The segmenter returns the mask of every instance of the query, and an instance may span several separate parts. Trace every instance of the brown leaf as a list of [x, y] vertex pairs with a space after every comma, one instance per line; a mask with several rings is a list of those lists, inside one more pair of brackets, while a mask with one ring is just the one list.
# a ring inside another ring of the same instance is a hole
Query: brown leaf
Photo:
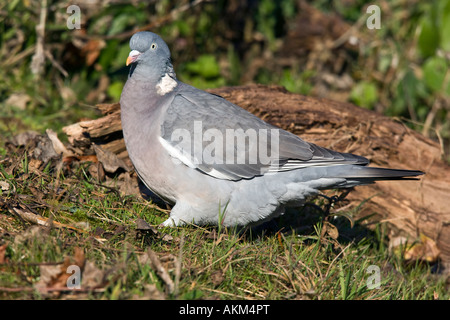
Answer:
[[153, 236], [157, 236], [160, 234], [158, 230], [154, 227], [147, 223], [144, 219], [139, 218], [137, 219], [136, 220], [136, 229], [138, 232], [145, 233], [149, 234]]
[[46, 129], [46, 133], [48, 138], [49, 138], [52, 143], [53, 148], [58, 155], [62, 154], [64, 158], [65, 157], [73, 156], [73, 153], [69, 151], [59, 139], [57, 135], [57, 133], [50, 129]]
[[92, 163], [88, 168], [88, 170], [91, 176], [97, 179], [97, 181], [104, 181], [105, 177], [105, 172], [102, 165], [100, 163], [96, 162], [97, 163]]
[[14, 93], [9, 96], [9, 97], [5, 102], [6, 105], [9, 105], [14, 106], [21, 110], [25, 110], [27, 105], [31, 100], [30, 96], [24, 93]]
[[40, 265], [40, 280], [36, 283], [35, 288], [42, 293], [45, 294], [54, 289], [67, 289], [67, 281], [72, 274], [71, 272], [68, 272], [69, 267], [75, 265], [79, 267], [82, 271], [84, 269], [86, 264], [84, 252], [81, 248], [74, 248], [74, 257], [65, 257], [63, 264], [51, 265]]
[[134, 178], [132, 178], [129, 172], [123, 172], [118, 176], [117, 181], [117, 186], [121, 194], [128, 195], [135, 195], [140, 194], [139, 186], [138, 181]]
[[64, 260], [63, 264], [51, 265], [40, 265], [40, 280], [35, 284], [35, 288], [40, 292], [44, 294], [48, 292], [50, 288], [51, 289], [61, 289], [67, 287], [67, 281], [70, 275], [70, 274], [66, 272], [68, 267], [71, 265], [70, 258], [66, 257]]
[[86, 63], [89, 67], [90, 66], [95, 62], [100, 54], [101, 50], [105, 47], [105, 41], [100, 39], [91, 39], [84, 45], [81, 51], [81, 53], [85, 55], [86, 59]]
[[36, 147], [33, 151], [33, 157], [44, 162], [45, 163], [55, 158], [59, 158], [60, 154], [58, 154], [55, 150], [53, 146], [53, 142], [51, 140], [48, 136], [40, 136]]
[[82, 274], [82, 280], [81, 284], [83, 288], [89, 289], [100, 288], [104, 286], [106, 281], [105, 282], [105, 277], [106, 273], [103, 271], [97, 268], [93, 262], [87, 261], [85, 265], [85, 267]]
[[9, 183], [6, 181], [0, 181], [0, 190], [4, 192], [5, 191], [9, 191], [11, 189], [15, 189], [13, 185], [12, 187], [14, 188], [11, 188]]
[[77, 265], [82, 269], [83, 269], [86, 261], [85, 258], [84, 250], [78, 247], [75, 247], [74, 250], [74, 261], [76, 265]]
[[324, 236], [325, 234], [329, 236], [333, 239], [336, 240], [339, 236], [339, 232], [337, 228], [332, 224], [327, 221], [324, 221], [321, 233], [321, 236]]
[[96, 154], [99, 162], [101, 162], [105, 171], [112, 173], [116, 172], [120, 167], [126, 171], [129, 171], [129, 169], [125, 162], [117, 157], [117, 155], [110, 151], [104, 149], [97, 145], [93, 144], [93, 147]]
[[216, 270], [212, 272], [211, 277], [210, 279], [214, 286], [219, 286], [225, 279], [224, 275], [222, 270]]
[[92, 162], [97, 163], [98, 161], [98, 159], [96, 155], [81, 155], [83, 156], [79, 156], [78, 159], [81, 162]]
[[428, 237], [423, 234], [420, 234], [420, 241], [409, 246], [406, 250], [404, 256], [406, 260], [422, 260], [430, 262], [433, 262], [437, 260], [440, 254], [440, 251], [437, 246], [435, 241]]
[[20, 133], [13, 137], [10, 142], [17, 147], [24, 146], [36, 145], [38, 141], [40, 135], [38, 132], [34, 131], [25, 131], [27, 132]]
[[43, 162], [40, 160], [32, 158], [32, 159], [29, 160], [28, 166], [28, 170], [33, 173], [39, 175], [42, 173], [42, 170], [40, 170], [40, 166], [41, 166]]
[[[35, 288], [40, 292], [44, 294], [48, 292], [48, 288], [54, 288], [58, 281], [56, 280], [62, 275], [61, 270], [61, 265], [41, 265], [40, 268], [40, 280], [35, 284]], [[60, 288], [60, 286], [57, 287]]]

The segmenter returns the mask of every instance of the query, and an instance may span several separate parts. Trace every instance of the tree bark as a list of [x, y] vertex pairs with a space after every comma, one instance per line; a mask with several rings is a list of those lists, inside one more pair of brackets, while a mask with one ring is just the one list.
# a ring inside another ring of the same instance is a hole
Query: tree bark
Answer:
[[[442, 159], [443, 151], [439, 144], [406, 127], [403, 123], [351, 104], [293, 94], [279, 87], [270, 87], [259, 85], [246, 86], [215, 89], [210, 91], [244, 108], [268, 122], [300, 136], [305, 140], [337, 151], [354, 153], [369, 158], [372, 166], [376, 166], [400, 169], [423, 170], [426, 174], [417, 181], [381, 181], [369, 186], [357, 187], [347, 197], [354, 206], [362, 205], [357, 217], [376, 214], [371, 220], [387, 223], [390, 240], [407, 239], [421, 244], [413, 250], [423, 259], [432, 260], [438, 255], [443, 262], [450, 265], [450, 166]], [[64, 129], [74, 149], [80, 154], [92, 153], [92, 141], [115, 154], [130, 165], [121, 133], [119, 104], [99, 106], [106, 116], [99, 119], [72, 124]]]

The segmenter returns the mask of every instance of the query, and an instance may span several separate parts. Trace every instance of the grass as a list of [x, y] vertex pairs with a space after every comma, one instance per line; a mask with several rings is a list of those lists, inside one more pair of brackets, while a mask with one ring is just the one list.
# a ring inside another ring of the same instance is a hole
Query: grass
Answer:
[[[435, 266], [422, 262], [405, 261], [402, 254], [394, 254], [387, 250], [386, 230], [381, 223], [369, 231], [365, 220], [355, 221], [353, 228], [345, 216], [333, 217], [320, 215], [317, 208], [324, 205], [323, 199], [316, 200], [315, 205], [288, 214], [277, 221], [277, 227], [248, 230], [193, 226], [143, 230], [137, 228], [136, 219], [143, 219], [153, 226], [158, 226], [168, 215], [150, 202], [138, 196], [123, 196], [113, 188], [101, 185], [87, 173], [87, 164], [81, 164], [69, 171], [64, 170], [58, 175], [49, 164], [43, 172], [33, 169], [32, 160], [19, 153], [12, 156], [3, 156], [0, 162], [0, 180], [8, 183], [9, 189], [3, 184], [0, 199], [0, 299], [218, 299], [271, 299], [275, 300], [298, 299], [450, 299], [445, 279], [434, 271]], [[54, 266], [66, 266], [65, 261], [76, 261], [81, 249], [85, 266], [83, 277], [89, 277], [88, 262], [103, 281], [90, 288], [81, 290], [59, 290], [54, 282], [59, 279], [45, 280], [44, 272]], [[48, 226], [37, 226], [23, 220], [11, 209], [18, 207], [25, 209], [51, 220]], [[162, 267], [163, 272], [147, 259], [152, 251]], [[46, 290], [39, 290], [39, 285], [43, 283]], [[58, 223], [72, 228], [59, 227]]]

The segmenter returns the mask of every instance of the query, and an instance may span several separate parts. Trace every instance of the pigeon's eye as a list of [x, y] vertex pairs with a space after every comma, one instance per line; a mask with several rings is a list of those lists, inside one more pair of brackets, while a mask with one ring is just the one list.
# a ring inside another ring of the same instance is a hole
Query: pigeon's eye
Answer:
[[152, 50], [155, 50], [157, 47], [156, 43], [152, 43], [150, 47]]

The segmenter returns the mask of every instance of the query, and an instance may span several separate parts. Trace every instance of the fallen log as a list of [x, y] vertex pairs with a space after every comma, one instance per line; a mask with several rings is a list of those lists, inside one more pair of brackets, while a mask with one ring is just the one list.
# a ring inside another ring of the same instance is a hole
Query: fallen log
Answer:
[[[392, 243], [398, 243], [399, 240], [416, 241], [421, 244], [414, 249], [419, 258], [431, 261], [438, 256], [446, 264], [450, 265], [450, 165], [442, 160], [443, 152], [439, 144], [412, 130], [400, 122], [351, 104], [293, 94], [279, 87], [270, 87], [258, 85], [214, 89], [210, 91], [244, 108], [268, 122], [299, 135], [304, 139], [315, 144], [343, 152], [349, 152], [364, 156], [371, 160], [371, 165], [402, 169], [421, 170], [427, 173], [418, 181], [380, 181], [373, 185], [355, 188], [347, 197], [356, 207], [364, 202], [358, 213], [359, 217], [376, 214], [373, 218], [387, 225]], [[105, 115], [99, 119], [76, 123], [64, 128], [73, 149], [80, 154], [92, 153], [92, 142], [115, 154], [131, 167], [121, 133], [119, 104], [99, 106]]]

